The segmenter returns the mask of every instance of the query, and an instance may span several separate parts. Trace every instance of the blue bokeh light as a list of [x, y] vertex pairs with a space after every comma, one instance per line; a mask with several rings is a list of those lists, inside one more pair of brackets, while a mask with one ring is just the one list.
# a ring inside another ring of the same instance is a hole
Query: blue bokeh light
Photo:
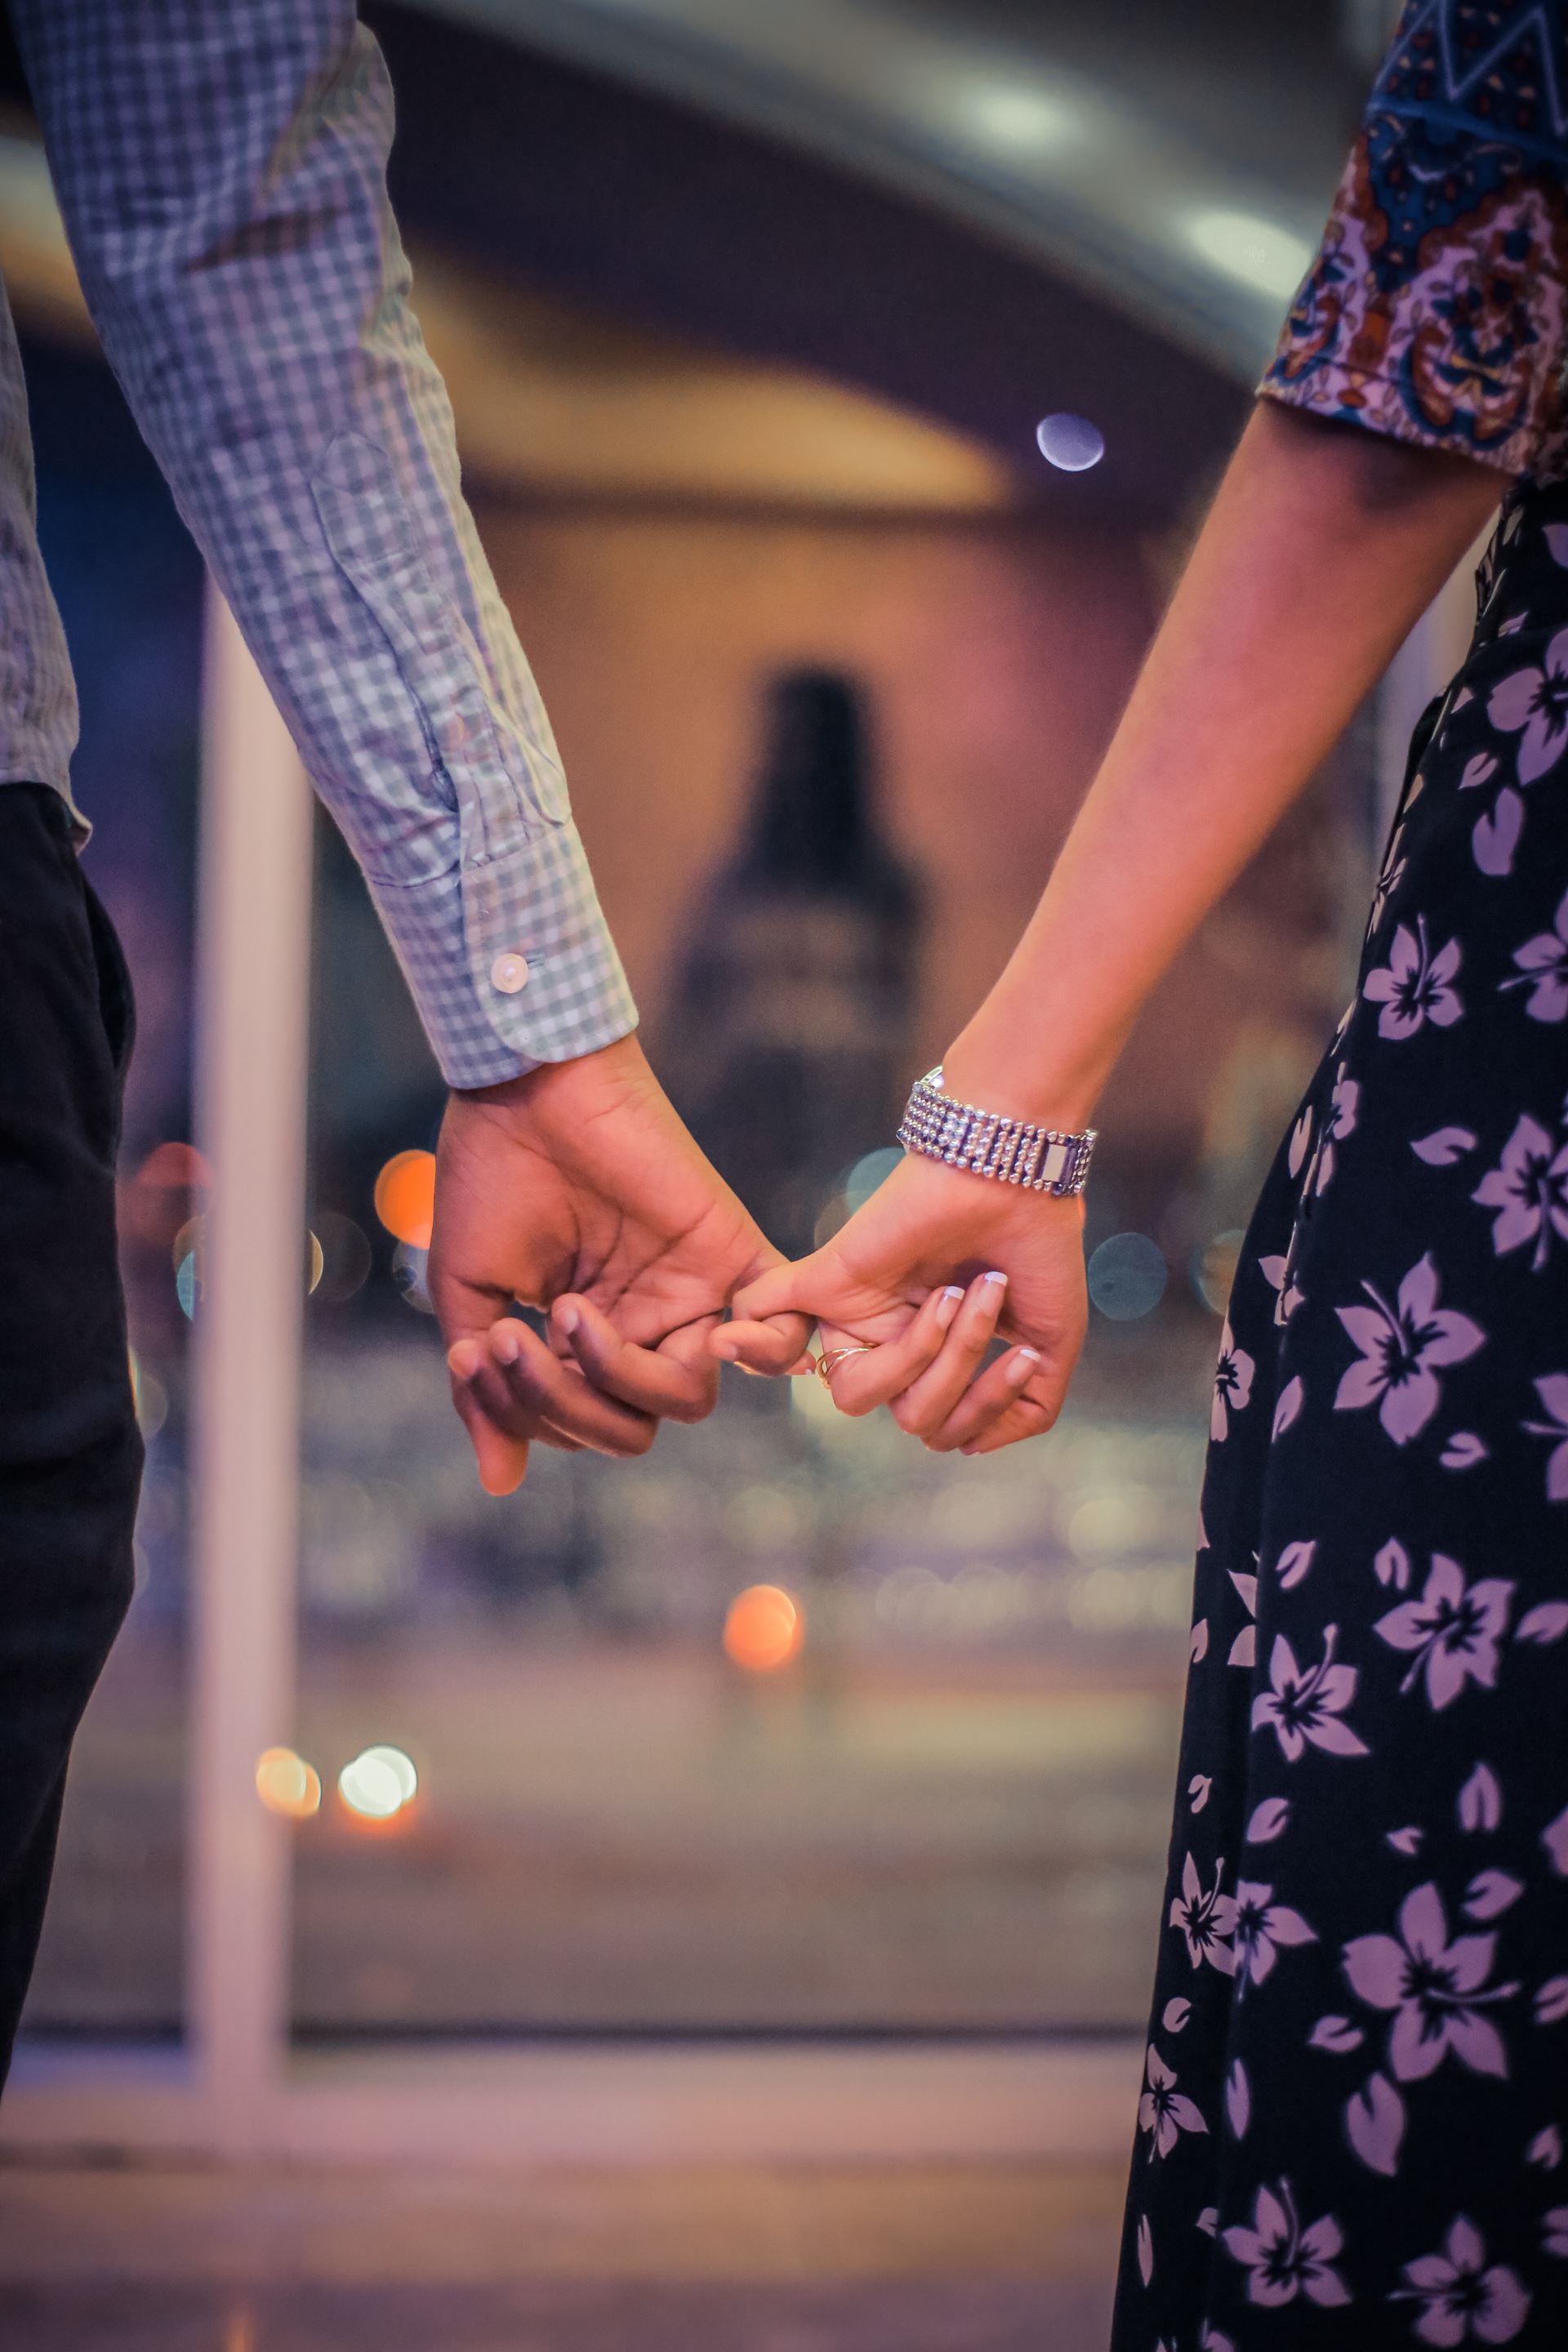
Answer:
[[1042, 455], [1056, 468], [1069, 472], [1082, 472], [1099, 464], [1105, 453], [1105, 436], [1089, 419], [1064, 411], [1045, 416], [1037, 426], [1037, 441]]
[[1095, 1249], [1088, 1263], [1088, 1286], [1090, 1297], [1098, 1310], [1112, 1320], [1133, 1320], [1149, 1313], [1161, 1302], [1168, 1282], [1168, 1265], [1153, 1239], [1138, 1232], [1124, 1232], [1110, 1236]]

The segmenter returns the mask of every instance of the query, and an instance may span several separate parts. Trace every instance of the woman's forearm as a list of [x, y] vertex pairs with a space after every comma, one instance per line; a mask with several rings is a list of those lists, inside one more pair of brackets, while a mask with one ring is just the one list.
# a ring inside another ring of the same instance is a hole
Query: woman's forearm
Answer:
[[1479, 531], [1505, 485], [1500, 476], [1469, 461], [1409, 448], [1354, 427], [1330, 428], [1266, 401], [1250, 420], [1110, 745], [1029, 926], [1002, 977], [945, 1057], [950, 1092], [1061, 1128], [1083, 1125], [1142, 1003], [1175, 956], [1322, 761], [1405, 637]]

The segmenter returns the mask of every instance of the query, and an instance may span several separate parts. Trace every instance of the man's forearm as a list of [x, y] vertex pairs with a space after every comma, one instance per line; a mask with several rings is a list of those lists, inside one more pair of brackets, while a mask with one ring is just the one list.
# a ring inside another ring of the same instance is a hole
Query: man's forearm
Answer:
[[456, 1087], [481, 1087], [624, 1036], [636, 1018], [574, 829], [548, 721], [462, 499], [450, 409], [409, 304], [407, 270], [385, 192], [393, 99], [380, 54], [348, 0], [172, 0], [132, 9], [116, 0], [13, 0], [12, 12], [87, 300], [135, 415], [297, 740], [305, 764], [363, 866], [445, 1073]]
[[1356, 428], [1324, 427], [1265, 401], [1249, 423], [1100, 769], [1027, 930], [995, 988], [946, 1056], [950, 1087], [965, 1098], [1063, 1127], [1084, 1123], [1136, 1016], [1157, 981], [1327, 754], [1392, 656], [1481, 529], [1506, 480], [1471, 461], [1412, 449]]

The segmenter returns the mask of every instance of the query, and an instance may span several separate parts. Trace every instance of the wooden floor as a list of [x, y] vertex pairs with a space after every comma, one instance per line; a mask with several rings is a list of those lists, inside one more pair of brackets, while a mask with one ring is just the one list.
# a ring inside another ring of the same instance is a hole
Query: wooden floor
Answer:
[[0, 2344], [25, 2352], [1104, 2352], [1121, 2183], [1110, 2170], [1033, 2166], [415, 2176], [358, 2169], [239, 2171], [11, 2164], [0, 2170]]

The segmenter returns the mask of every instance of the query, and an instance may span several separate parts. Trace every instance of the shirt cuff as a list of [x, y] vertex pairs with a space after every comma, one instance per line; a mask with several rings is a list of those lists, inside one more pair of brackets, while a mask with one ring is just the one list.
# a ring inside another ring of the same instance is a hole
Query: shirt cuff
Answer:
[[502, 1083], [544, 1063], [564, 1061], [612, 1044], [637, 1027], [637, 1009], [597, 900], [576, 827], [570, 823], [552, 826], [504, 856], [404, 887], [376, 878], [371, 891], [446, 1080], [453, 1088], [470, 1089]]

